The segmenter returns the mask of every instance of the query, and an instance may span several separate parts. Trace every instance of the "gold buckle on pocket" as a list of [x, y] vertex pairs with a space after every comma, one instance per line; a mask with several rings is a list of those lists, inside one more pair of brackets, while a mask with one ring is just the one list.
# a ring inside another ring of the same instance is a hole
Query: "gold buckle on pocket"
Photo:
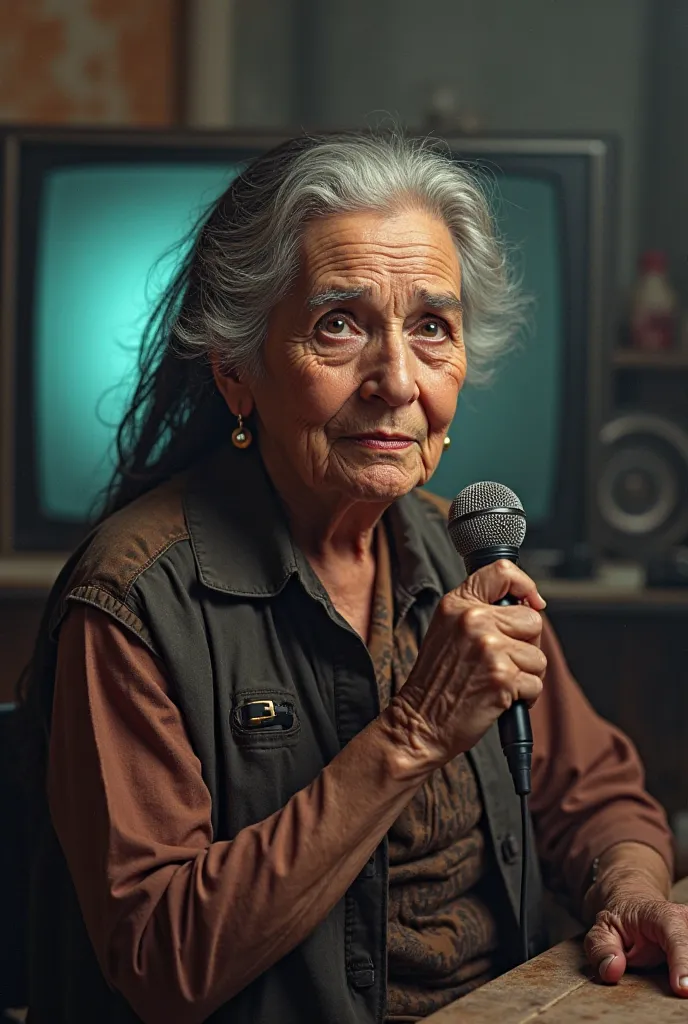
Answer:
[[251, 707], [260, 706], [264, 710], [264, 714], [250, 714], [248, 718], [248, 722], [252, 724], [272, 719], [276, 717], [274, 702], [273, 700], [251, 701]]

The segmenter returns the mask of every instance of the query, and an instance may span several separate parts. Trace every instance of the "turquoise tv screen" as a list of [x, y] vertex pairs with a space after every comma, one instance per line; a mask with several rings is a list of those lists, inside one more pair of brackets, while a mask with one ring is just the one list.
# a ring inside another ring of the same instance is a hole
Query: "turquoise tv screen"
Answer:
[[[165, 254], [186, 234], [204, 208], [225, 188], [239, 168], [212, 164], [102, 165], [61, 168], [48, 175], [42, 196], [35, 301], [35, 377], [38, 491], [42, 514], [50, 520], [79, 523], [89, 516], [112, 471], [115, 432], [135, 376], [138, 344], [147, 315], [173, 271], [175, 257]], [[534, 297], [533, 323], [514, 351], [503, 359], [489, 387], [465, 387], [451, 432], [453, 442], [431, 482], [431, 489], [450, 498], [475, 479], [494, 479], [509, 485], [521, 498], [532, 525], [549, 519], [556, 477], [564, 335], [561, 283], [561, 233], [556, 186], [545, 177], [501, 176], [496, 213], [521, 273], [525, 290]]]

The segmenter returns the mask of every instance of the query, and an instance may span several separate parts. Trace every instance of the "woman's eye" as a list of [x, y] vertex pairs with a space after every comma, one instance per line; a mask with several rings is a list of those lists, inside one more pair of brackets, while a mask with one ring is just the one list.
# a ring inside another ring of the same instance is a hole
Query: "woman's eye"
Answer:
[[428, 319], [419, 324], [418, 331], [423, 338], [434, 340], [444, 340], [448, 335], [447, 327], [443, 321], [435, 319]]
[[337, 336], [347, 336], [354, 333], [348, 321], [343, 315], [336, 313], [331, 313], [321, 318], [316, 326], [316, 328], [330, 335]]

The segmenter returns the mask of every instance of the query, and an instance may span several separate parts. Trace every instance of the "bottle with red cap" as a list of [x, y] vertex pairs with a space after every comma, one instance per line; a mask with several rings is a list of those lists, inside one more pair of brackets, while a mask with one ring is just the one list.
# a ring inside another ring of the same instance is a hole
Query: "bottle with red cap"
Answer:
[[657, 250], [648, 250], [642, 254], [639, 265], [639, 272], [631, 300], [630, 319], [630, 341], [633, 348], [648, 351], [660, 351], [673, 348], [676, 338], [679, 300], [667, 277], [667, 260], [664, 252]]

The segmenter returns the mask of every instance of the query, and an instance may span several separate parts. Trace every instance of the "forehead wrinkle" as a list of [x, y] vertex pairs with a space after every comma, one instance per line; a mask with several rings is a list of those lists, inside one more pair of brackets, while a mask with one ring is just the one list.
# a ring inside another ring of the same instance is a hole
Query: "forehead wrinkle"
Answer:
[[313, 244], [304, 247], [304, 255], [306, 260], [326, 257], [330, 253], [344, 252], [349, 259], [368, 259], [372, 256], [395, 260], [433, 256], [452, 261], [457, 258], [454, 246], [447, 248], [427, 241], [413, 240], [396, 243], [386, 243], [378, 241], [359, 241], [322, 239], [320, 244]]
[[412, 278], [415, 285], [419, 287], [419, 278], [428, 293], [446, 294], [461, 291], [461, 271], [457, 250], [448, 231], [437, 239], [424, 232], [415, 232], [411, 225], [411, 236], [398, 234], [390, 240], [376, 234], [372, 237], [356, 233], [353, 237], [345, 224], [340, 229], [330, 223], [330, 230], [316, 232], [305, 236], [302, 251], [302, 272], [307, 290], [313, 295], [330, 290], [345, 291], [365, 287], [385, 290], [391, 285], [403, 285], [399, 278]]
[[302, 239], [304, 263], [325, 258], [329, 251], [346, 250], [350, 254], [364, 259], [388, 257], [392, 261], [406, 258], [410, 250], [416, 260], [421, 252], [426, 259], [430, 250], [443, 259], [455, 265], [458, 257], [454, 240], [445, 222], [424, 210], [400, 210], [392, 212], [370, 210], [332, 216], [310, 222]]
[[[344, 252], [339, 258], [333, 258], [333, 254], [323, 255], [319, 258], [306, 260], [304, 269], [311, 280], [316, 280], [326, 274], [339, 274], [356, 273], [364, 269], [367, 277], [372, 273], [376, 278], [385, 273], [394, 273], [409, 274], [417, 277], [426, 275], [435, 276], [442, 279], [445, 283], [440, 290], [449, 291], [447, 284], [455, 285], [460, 278], [460, 267], [457, 261], [443, 258], [443, 254], [434, 253], [424, 254], [422, 259], [396, 255], [389, 261], [386, 256], [369, 251], [363, 253]], [[334, 287], [346, 288], [357, 286], [338, 282]]]
[[373, 264], [367, 259], [364, 263], [309, 268], [307, 290], [311, 296], [305, 300], [310, 308], [330, 302], [347, 301], [372, 298], [374, 292], [393, 290], [406, 292], [411, 299], [448, 310], [462, 311], [460, 267], [448, 267], [442, 263], [434, 266], [412, 264], [408, 266], [388, 268]]

